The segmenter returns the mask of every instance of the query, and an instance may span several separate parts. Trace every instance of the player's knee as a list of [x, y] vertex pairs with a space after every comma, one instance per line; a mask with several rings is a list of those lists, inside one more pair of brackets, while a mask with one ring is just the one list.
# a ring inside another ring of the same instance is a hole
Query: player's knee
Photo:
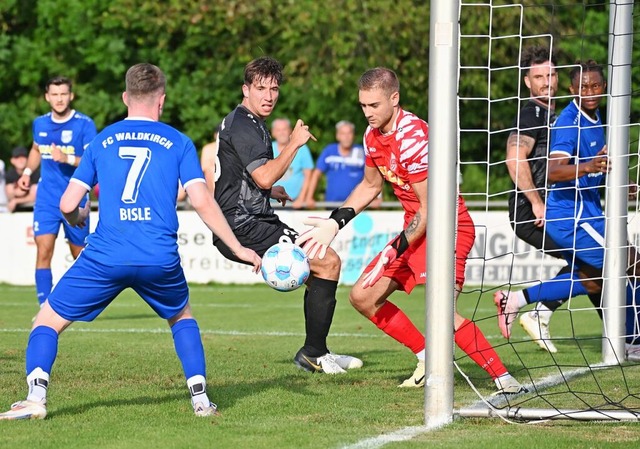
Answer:
[[329, 248], [325, 256], [321, 259], [316, 258], [311, 260], [310, 263], [311, 271], [319, 277], [326, 278], [337, 278], [340, 272], [341, 265], [341, 261], [338, 255], [333, 249]]
[[355, 285], [351, 290], [349, 296], [349, 300], [351, 304], [357, 311], [361, 312], [365, 310], [369, 304], [368, 303], [368, 296], [364, 290], [359, 285]]

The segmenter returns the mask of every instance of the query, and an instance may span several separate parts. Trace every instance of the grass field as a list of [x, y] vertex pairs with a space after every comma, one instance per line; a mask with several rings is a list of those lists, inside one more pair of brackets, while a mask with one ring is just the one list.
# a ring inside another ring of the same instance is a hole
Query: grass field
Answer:
[[[194, 417], [168, 326], [131, 292], [124, 292], [94, 323], [77, 323], [62, 335], [49, 391], [48, 418], [44, 421], [0, 422], [0, 447], [77, 448], [340, 448], [423, 423], [423, 390], [399, 390], [396, 385], [411, 373], [415, 365], [414, 356], [359, 315], [348, 304], [346, 288], [341, 288], [330, 343], [331, 350], [362, 357], [365, 367], [340, 376], [311, 374], [296, 369], [291, 360], [304, 339], [301, 292], [278, 293], [263, 285], [253, 286], [191, 286], [192, 305], [203, 335], [208, 367], [208, 394], [219, 406], [223, 416], [203, 419]], [[460, 418], [448, 427], [419, 435], [409, 441], [388, 443], [387, 448], [439, 447], [446, 448], [631, 448], [640, 441], [640, 423], [585, 423], [558, 421], [535, 425], [507, 424], [500, 420]], [[461, 296], [460, 305], [466, 316], [474, 316], [513, 373], [525, 383], [558, 373], [556, 362], [569, 370], [600, 360], [600, 323], [594, 311], [558, 314], [551, 326], [555, 337], [570, 337], [572, 324], [583, 341], [557, 340], [559, 352], [554, 359], [523, 338], [522, 329], [516, 328], [511, 344], [499, 338], [491, 297], [487, 293], [478, 304], [472, 294]], [[25, 396], [24, 351], [31, 321], [36, 309], [33, 287], [0, 286], [0, 407], [4, 409]], [[561, 408], [578, 408], [585, 399], [602, 404], [602, 397], [590, 394], [601, 389], [613, 400], [640, 410], [640, 367], [627, 367], [575, 377], [569, 384], [581, 394], [570, 394], [564, 384], [545, 390], [541, 399], [530, 393], [516, 401], [526, 407], [537, 407], [556, 400]], [[399, 294], [392, 299], [420, 325], [424, 319], [424, 288], [417, 288], [410, 297]], [[466, 357], [457, 362], [484, 396], [494, 391], [492, 381]], [[455, 373], [455, 407], [470, 406], [480, 400], [459, 373]], [[374, 444], [360, 443], [358, 447], [380, 447]]]

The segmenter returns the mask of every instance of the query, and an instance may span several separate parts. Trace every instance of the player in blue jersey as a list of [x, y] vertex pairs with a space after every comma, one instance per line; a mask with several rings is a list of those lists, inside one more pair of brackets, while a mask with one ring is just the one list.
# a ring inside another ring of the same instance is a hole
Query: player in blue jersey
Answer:
[[[605, 133], [598, 108], [606, 91], [606, 83], [602, 67], [592, 60], [584, 63], [579, 62], [570, 74], [571, 82], [570, 91], [576, 98], [562, 111], [552, 128], [548, 167], [548, 181], [550, 185], [545, 214], [546, 231], [561, 250], [574, 271], [567, 276], [546, 282], [556, 282], [555, 291], [560, 292], [558, 298], [543, 297], [540, 293], [546, 283], [518, 292], [497, 291], [494, 298], [498, 309], [498, 320], [503, 336], [509, 338], [512, 324], [521, 308], [527, 304], [526, 297], [532, 302], [541, 300], [560, 299], [586, 294], [600, 288], [602, 284], [601, 273], [603, 267], [605, 220], [601, 202], [600, 189], [604, 184], [605, 174], [612, 170], [607, 154]], [[630, 346], [638, 332], [634, 325], [635, 315], [633, 307], [627, 307], [627, 342]], [[635, 250], [630, 248], [629, 275], [637, 272]], [[632, 303], [633, 295], [629, 289], [628, 304]], [[640, 347], [637, 355], [640, 361]], [[634, 355], [630, 353], [629, 359], [633, 359]]]
[[50, 112], [35, 119], [32, 126], [33, 144], [28, 157], [27, 166], [18, 181], [18, 187], [28, 191], [30, 184], [30, 176], [40, 165], [41, 177], [36, 196], [33, 220], [33, 230], [37, 251], [35, 278], [37, 298], [40, 305], [47, 299], [52, 287], [51, 262], [57, 235], [62, 224], [73, 257], [76, 258], [84, 246], [89, 230], [89, 225], [82, 229], [74, 228], [66, 223], [59, 209], [60, 199], [83, 155], [84, 150], [96, 134], [96, 128], [91, 118], [70, 108], [74, 97], [71, 80], [61, 76], [50, 79], [46, 84], [45, 97], [51, 108]]
[[165, 76], [158, 67], [146, 63], [132, 66], [126, 73], [126, 91], [122, 98], [128, 109], [128, 118], [104, 129], [87, 148], [82, 161], [60, 201], [60, 208], [66, 220], [72, 225], [86, 227], [90, 206], [79, 207], [88, 191], [99, 181], [101, 188], [99, 222], [95, 233], [90, 235], [87, 245], [53, 290], [36, 317], [26, 351], [26, 369], [29, 392], [26, 400], [15, 403], [10, 411], [0, 414], [0, 419], [44, 418], [46, 414], [46, 397], [50, 374], [57, 352], [59, 334], [74, 321], [92, 321], [124, 289], [130, 287], [139, 294], [160, 317], [167, 319], [172, 331], [175, 347], [186, 377], [194, 411], [197, 416], [217, 415], [217, 406], [209, 401], [206, 391], [204, 352], [198, 326], [191, 312], [188, 288], [178, 255], [176, 201], [179, 181], [184, 186], [194, 208], [204, 222], [231, 250], [237, 258], [253, 266], [255, 273], [259, 270], [261, 260], [255, 252], [240, 245], [227, 223], [219, 207], [209, 194], [194, 145], [189, 138], [170, 126], [159, 122], [165, 98]]
[[[546, 47], [540, 46], [526, 47], [521, 60], [521, 68], [524, 72], [524, 81], [530, 92], [530, 96], [514, 121], [513, 128], [508, 139], [506, 151], [506, 164], [515, 187], [509, 194], [509, 216], [511, 225], [518, 237], [548, 255], [562, 260], [565, 256], [545, 230], [544, 224], [547, 175], [548, 136], [550, 125], [555, 122], [555, 95], [558, 85], [558, 78], [555, 59]], [[538, 346], [554, 354], [558, 350], [551, 339], [549, 325], [553, 312], [566, 301], [568, 297], [560, 300], [536, 302], [535, 309], [521, 316], [520, 324]], [[565, 285], [561, 282], [545, 283], [545, 289], [539, 292], [540, 297], [557, 297], [555, 287], [564, 290]], [[556, 275], [556, 281], [559, 277], [571, 279], [571, 265], [565, 265]], [[588, 295], [599, 314], [601, 313], [599, 292]], [[528, 292], [524, 290], [525, 298]]]

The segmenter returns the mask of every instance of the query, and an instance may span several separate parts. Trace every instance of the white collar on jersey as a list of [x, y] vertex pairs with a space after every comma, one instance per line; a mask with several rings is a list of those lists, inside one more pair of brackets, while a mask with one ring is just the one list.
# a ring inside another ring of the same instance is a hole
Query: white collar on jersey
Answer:
[[69, 115], [63, 119], [55, 119], [52, 112], [51, 118], [52, 122], [57, 123], [65, 123], [69, 121], [75, 114], [76, 112], [73, 108], [71, 111], [70, 109]]
[[392, 129], [389, 131], [385, 133], [380, 132], [382, 136], [387, 136], [391, 135], [397, 131], [397, 125], [400, 118], [401, 113], [401, 109], [399, 107], [398, 112], [398, 113], [394, 120]]
[[125, 120], [134, 120], [151, 121], [156, 121], [148, 117], [140, 116], [132, 116], [130, 117], [126, 117]]
[[587, 120], [593, 124], [597, 124], [598, 122], [598, 120], [591, 117], [585, 112], [581, 109], [577, 99], [574, 99], [573, 102], [581, 115]]

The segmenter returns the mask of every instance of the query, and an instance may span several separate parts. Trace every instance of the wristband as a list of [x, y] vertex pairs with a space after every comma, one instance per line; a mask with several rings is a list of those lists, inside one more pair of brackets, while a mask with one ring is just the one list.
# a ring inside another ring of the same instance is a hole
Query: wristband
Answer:
[[408, 241], [406, 237], [405, 231], [402, 231], [389, 245], [396, 250], [397, 258], [401, 255], [408, 249], [409, 245]]
[[67, 155], [67, 164], [74, 166], [76, 161], [76, 156], [74, 155]]
[[337, 222], [340, 230], [351, 220], [356, 216], [355, 210], [352, 208], [337, 208], [331, 213], [330, 218]]
[[22, 176], [31, 176], [32, 172], [33, 173], [31, 169], [27, 167], [23, 170]]

